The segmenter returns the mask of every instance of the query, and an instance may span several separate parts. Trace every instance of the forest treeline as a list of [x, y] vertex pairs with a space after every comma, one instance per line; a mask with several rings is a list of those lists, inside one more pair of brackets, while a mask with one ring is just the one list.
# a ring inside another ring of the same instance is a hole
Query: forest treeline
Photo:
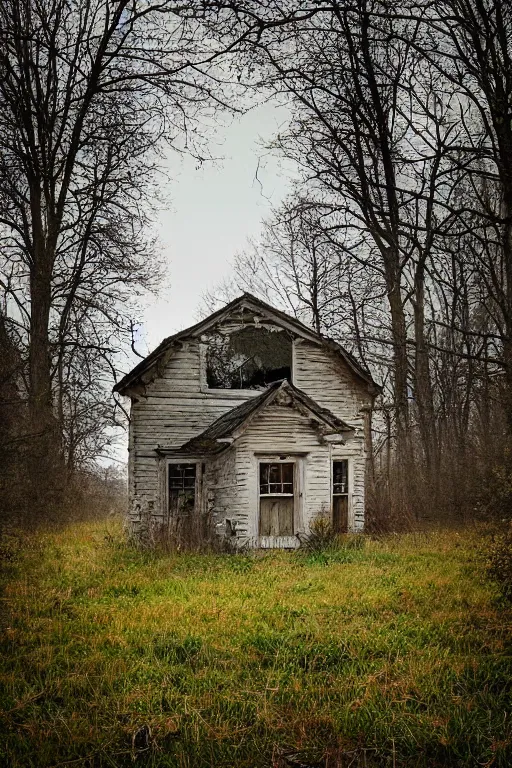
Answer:
[[132, 347], [136, 297], [157, 284], [161, 272], [151, 230], [151, 208], [161, 182], [158, 165], [165, 144], [203, 159], [207, 156], [207, 125], [221, 111], [235, 111], [272, 96], [287, 107], [291, 118], [274, 139], [272, 149], [299, 168], [293, 191], [264, 225], [261, 237], [236, 258], [232, 278], [209, 295], [209, 306], [247, 289], [286, 309], [352, 350], [384, 386], [373, 413], [373, 449], [369, 464], [369, 503], [373, 520], [465, 519], [476, 512], [507, 515], [512, 489], [512, 0], [407, 0], [398, 6], [383, 0], [314, 0], [298, 5], [290, 0], [173, 2], [87, 0], [77, 5], [66, 0], [5, 0], [0, 11], [0, 223], [2, 238], [0, 261], [2, 371], [0, 385], [6, 435], [1, 447], [19, 505], [44, 510], [59, 503], [65, 486], [104, 449], [122, 412], [109, 393], [124, 351]]

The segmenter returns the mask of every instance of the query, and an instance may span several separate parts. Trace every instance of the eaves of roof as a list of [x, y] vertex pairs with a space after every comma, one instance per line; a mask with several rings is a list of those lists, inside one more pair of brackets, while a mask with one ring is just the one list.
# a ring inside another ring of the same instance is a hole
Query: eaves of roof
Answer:
[[330, 349], [341, 356], [357, 376], [368, 384], [375, 395], [382, 389], [373, 379], [369, 371], [360, 364], [355, 357], [337, 342], [325, 336], [314, 331], [295, 318], [257, 298], [251, 294], [246, 292], [222, 308], [213, 313], [198, 323], [166, 338], [143, 360], [139, 363], [114, 386], [113, 391], [123, 394], [130, 386], [136, 384], [145, 373], [158, 363], [161, 357], [177, 343], [189, 337], [193, 337], [213, 326], [224, 316], [228, 316], [238, 306], [247, 303], [260, 310], [275, 317], [285, 325], [290, 326], [296, 330], [298, 334]]

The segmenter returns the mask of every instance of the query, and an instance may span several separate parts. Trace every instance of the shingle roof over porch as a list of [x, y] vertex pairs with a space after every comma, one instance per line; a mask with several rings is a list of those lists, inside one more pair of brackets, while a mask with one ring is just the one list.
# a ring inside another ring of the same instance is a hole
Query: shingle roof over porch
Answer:
[[[224, 414], [200, 434], [185, 443], [178, 452], [189, 455], [194, 454], [198, 455], [219, 453], [226, 448], [235, 432], [244, 426], [252, 416], [275, 400], [279, 392], [285, 392], [290, 395], [291, 399], [307, 410], [315, 417], [336, 433], [353, 432], [355, 428], [337, 417], [331, 411], [322, 407], [302, 391], [289, 382], [285, 380], [273, 383], [258, 395], [235, 407]], [[161, 453], [166, 449], [160, 448]]]

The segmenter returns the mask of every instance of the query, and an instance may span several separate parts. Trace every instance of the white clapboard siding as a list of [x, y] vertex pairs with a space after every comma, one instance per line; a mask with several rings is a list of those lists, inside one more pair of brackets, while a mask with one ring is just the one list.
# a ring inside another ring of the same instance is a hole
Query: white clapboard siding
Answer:
[[205, 393], [201, 391], [199, 341], [194, 338], [182, 346], [178, 346], [171, 355], [163, 371], [150, 382], [146, 384], [144, 393], [132, 404], [130, 430], [130, 463], [131, 469], [130, 496], [153, 499], [160, 514], [165, 500], [161, 498], [158, 459], [154, 449], [158, 446], [171, 449], [179, 448], [186, 441], [199, 434], [224, 413], [258, 393], [240, 393], [239, 398], [230, 391], [228, 397], [222, 391]]
[[330, 410], [338, 417], [363, 430], [363, 417], [361, 408], [371, 406], [372, 400], [366, 383], [357, 377], [339, 355], [327, 348], [305, 340], [296, 340], [294, 347], [294, 360], [293, 383], [316, 401], [320, 405]]
[[[210, 504], [209, 512], [212, 516], [214, 524], [224, 528], [218, 532], [225, 533], [225, 519], [234, 519], [233, 510], [237, 509], [237, 487], [235, 479], [235, 451], [230, 447], [228, 450], [208, 463], [204, 480], [205, 492]], [[242, 531], [242, 524], [246, 529], [246, 521], [241, 517], [237, 518]]]
[[[273, 404], [260, 412], [231, 447], [219, 456], [205, 460], [202, 507], [209, 510], [221, 531], [227, 519], [234, 521], [238, 538], [258, 545], [258, 454], [273, 451], [275, 455], [295, 454], [300, 481], [300, 509], [295, 521], [296, 531], [307, 531], [309, 523], [315, 516], [329, 511], [331, 506], [332, 458], [348, 458], [352, 492], [349, 508], [349, 521], [353, 529], [360, 530], [364, 524], [364, 476], [365, 472], [364, 409], [372, 403], [367, 384], [358, 378], [340, 356], [320, 344], [297, 337], [294, 341], [292, 382], [321, 405], [357, 429], [345, 446], [321, 443], [308, 418], [289, 406]], [[155, 518], [164, 519], [166, 504], [166, 460], [157, 456], [156, 447], [175, 450], [199, 434], [223, 414], [259, 393], [255, 391], [205, 390], [204, 345], [199, 338], [190, 337], [175, 347], [165, 363], [132, 402], [129, 442], [129, 483], [132, 517], [140, 513], [132, 510], [150, 509]], [[222, 322], [223, 332], [229, 332], [249, 321], [269, 325], [263, 316], [258, 317], [256, 312], [244, 311]]]
[[320, 444], [317, 434], [311, 427], [309, 418], [302, 415], [296, 409], [286, 406], [273, 404], [260, 413], [249, 425], [234, 445], [236, 459], [235, 464], [237, 491], [236, 515], [247, 521], [247, 536], [255, 540], [258, 536], [259, 509], [258, 486], [258, 458], [266, 458], [264, 454], [295, 457], [296, 463], [296, 470], [299, 474], [299, 509], [294, 532], [307, 530], [310, 520], [318, 515], [328, 511], [330, 507], [330, 447], [326, 444]]

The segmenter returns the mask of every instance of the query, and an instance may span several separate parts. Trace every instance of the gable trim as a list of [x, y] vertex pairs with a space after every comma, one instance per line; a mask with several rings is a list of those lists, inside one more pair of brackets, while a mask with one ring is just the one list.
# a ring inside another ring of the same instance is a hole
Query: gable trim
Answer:
[[264, 408], [273, 403], [281, 392], [289, 394], [295, 407], [300, 411], [300, 407], [304, 408], [313, 418], [330, 428], [329, 434], [337, 433], [341, 436], [344, 432], [355, 432], [355, 428], [340, 419], [327, 409], [321, 407], [311, 398], [286, 380], [271, 385], [257, 397], [247, 401], [224, 414], [198, 435], [184, 443], [179, 450], [184, 456], [190, 453], [201, 454], [212, 454], [219, 453], [232, 445], [234, 441], [240, 437], [250, 424]]
[[147, 376], [160, 361], [165, 354], [167, 360], [172, 353], [173, 347], [191, 336], [195, 337], [209, 330], [227, 317], [236, 308], [245, 308], [260, 311], [276, 324], [293, 333], [316, 344], [330, 348], [342, 358], [356, 376], [368, 384], [372, 393], [376, 394], [382, 389], [371, 376], [350, 353], [335, 341], [315, 332], [296, 319], [279, 310], [272, 307], [249, 293], [245, 293], [198, 323], [192, 326], [164, 339], [158, 347], [139, 363], [114, 386], [113, 391], [122, 394], [126, 393], [129, 388], [139, 382], [146, 383], [151, 378]]

